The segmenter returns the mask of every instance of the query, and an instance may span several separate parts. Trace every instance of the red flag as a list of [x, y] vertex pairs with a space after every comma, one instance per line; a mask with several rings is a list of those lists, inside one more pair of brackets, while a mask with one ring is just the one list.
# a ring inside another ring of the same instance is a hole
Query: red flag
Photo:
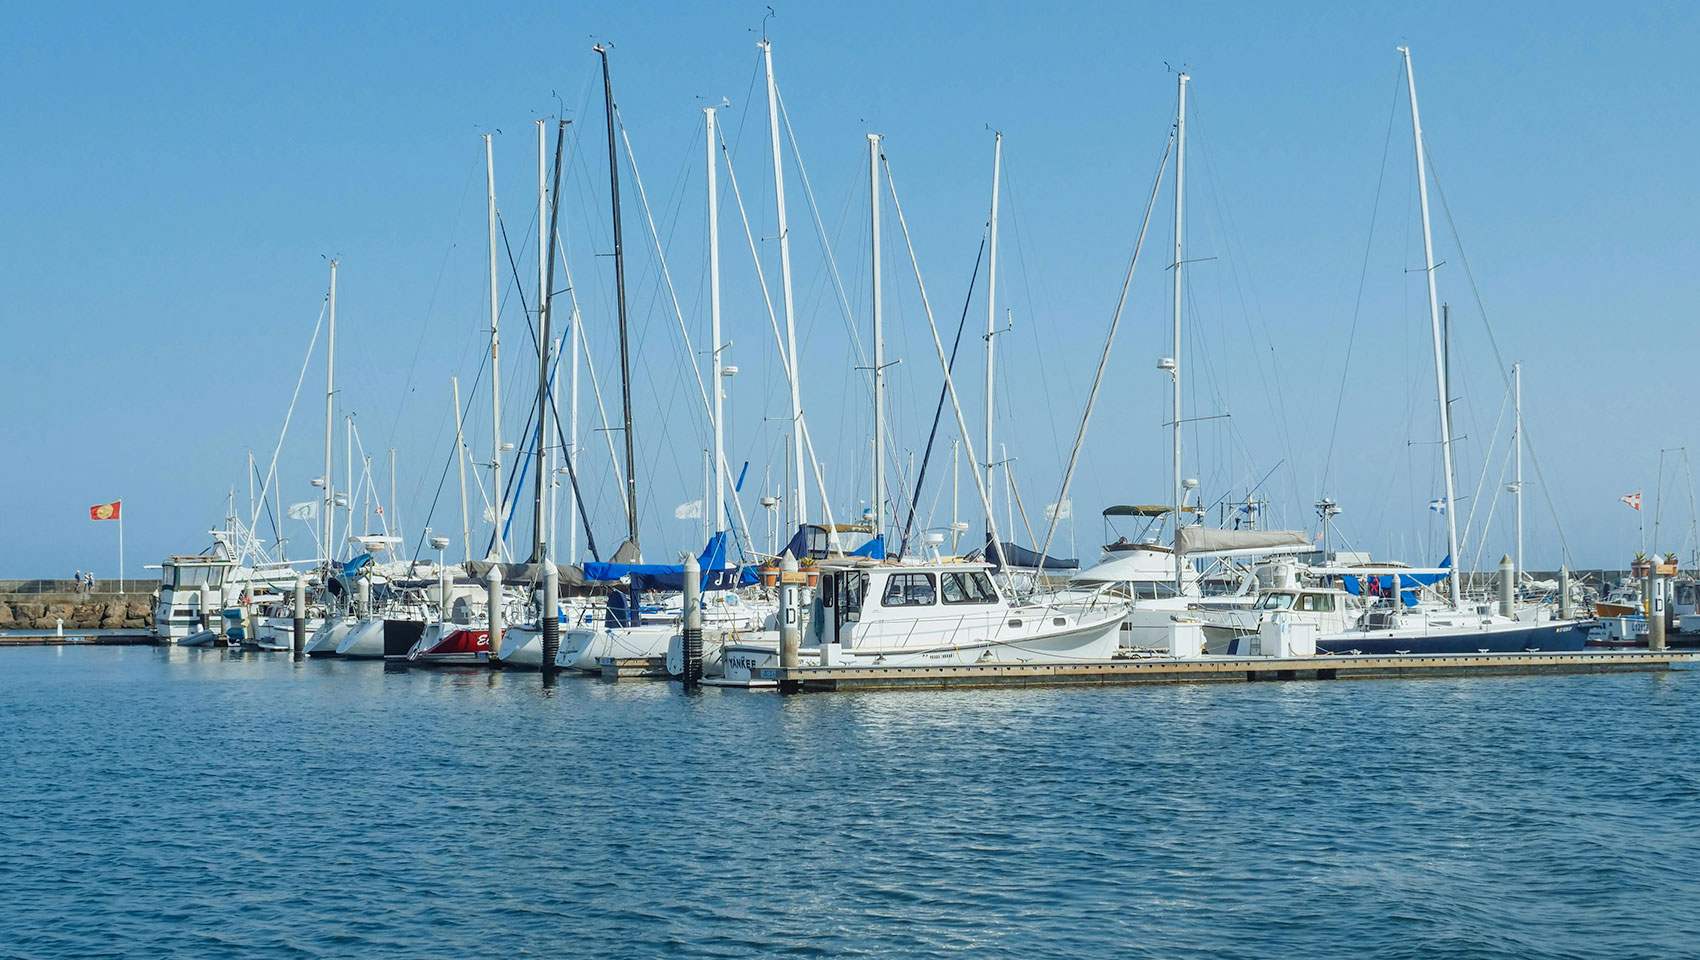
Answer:
[[1638, 512], [1641, 508], [1641, 492], [1636, 493], [1620, 497], [1620, 502], [1630, 506]]
[[120, 518], [121, 500], [109, 503], [91, 506], [90, 513], [91, 520], [116, 520]]

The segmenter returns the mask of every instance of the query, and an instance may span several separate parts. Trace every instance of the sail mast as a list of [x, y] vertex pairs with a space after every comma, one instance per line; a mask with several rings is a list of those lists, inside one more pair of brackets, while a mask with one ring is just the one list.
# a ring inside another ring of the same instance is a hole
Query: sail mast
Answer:
[[[493, 151], [491, 134], [484, 134], [487, 179], [487, 228], [490, 334], [492, 441], [491, 465], [494, 496], [494, 528], [497, 534], [493, 539], [492, 558], [499, 560], [504, 546], [501, 535], [503, 524], [502, 461], [499, 343], [498, 314], [498, 278], [496, 238], [497, 218], [493, 170]], [[542, 146], [542, 121], [538, 121], [540, 157]], [[457, 399], [457, 431], [460, 418]]]
[[[764, 57], [781, 268], [782, 295], [786, 326], [786, 347], [793, 437], [801, 437], [801, 408], [798, 353], [796, 340], [786, 204], [780, 140], [776, 85], [774, 80], [770, 42], [764, 38], [760, 43]], [[803, 445], [800, 440], [792, 445], [792, 484], [786, 502], [788, 515], [795, 506], [794, 520], [798, 526], [808, 523], [807, 493], [803, 465]]]
[[[995, 135], [992, 192], [989, 223], [989, 252], [985, 346], [985, 421], [984, 425], [986, 461], [983, 466], [985, 474], [985, 485], [988, 491], [992, 489], [994, 465], [991, 461], [994, 437], [995, 329], [998, 209], [1001, 169], [1001, 144], [1002, 134], [998, 131]], [[989, 541], [993, 525], [992, 518], [988, 515], [985, 525]], [[1001, 561], [1002, 544], [992, 544]]]
[[723, 420], [723, 367], [721, 353], [723, 346], [721, 322], [717, 163], [715, 151], [716, 137], [716, 107], [704, 108], [705, 122], [705, 140], [711, 324], [711, 359], [712, 381], [715, 385], [712, 398], [713, 458], [713, 494], [710, 499], [714, 510], [713, 531], [725, 531], [725, 514], [724, 491], [726, 483]]
[[882, 536], [885, 528], [883, 491], [884, 447], [883, 369], [884, 363], [880, 221], [880, 196], [878, 166], [881, 135], [868, 133], [870, 180], [872, 313], [874, 352], [872, 367], [874, 435], [872, 466], [872, 484], [873, 536]]
[[1437, 383], [1442, 454], [1445, 482], [1444, 514], [1447, 522], [1448, 554], [1452, 572], [1448, 578], [1450, 603], [1455, 610], [1460, 604], [1461, 589], [1457, 570], [1460, 562], [1456, 514], [1456, 504], [1447, 391], [1445, 353], [1439, 313], [1426, 178], [1425, 153], [1412, 65], [1409, 49], [1402, 46], [1397, 48], [1403, 56], [1408, 87], [1422, 222], [1427, 290]]
[[567, 121], [561, 119], [558, 123], [550, 195], [555, 201], [547, 205], [548, 221], [540, 251], [544, 256], [543, 284], [539, 310], [538, 350], [539, 362], [538, 387], [538, 425], [534, 446], [534, 510], [532, 563], [542, 563], [547, 556], [545, 500], [547, 464], [545, 453], [549, 427], [548, 391], [550, 375], [552, 286], [554, 258], [547, 256], [546, 238], [555, 232], [560, 209], [559, 194], [564, 133]]
[[334, 554], [334, 486], [332, 478], [333, 467], [336, 319], [337, 275], [338, 261], [333, 259], [330, 263], [330, 278], [328, 299], [329, 329], [327, 359], [327, 378], [325, 420], [325, 444], [323, 486], [324, 490], [323, 523], [324, 536], [323, 553], [327, 579]]
[[1521, 362], [1515, 362], [1512, 369], [1513, 376], [1514, 404], [1515, 470], [1513, 486], [1515, 509], [1515, 557], [1516, 575], [1520, 578], [1524, 573], [1523, 558], [1523, 484], [1522, 475], [1523, 453], [1523, 426], [1521, 416]]
[[1186, 95], [1189, 77], [1185, 72], [1178, 74], [1176, 126], [1176, 164], [1174, 218], [1174, 242], [1172, 306], [1173, 311], [1171, 368], [1172, 382], [1172, 509], [1173, 544], [1175, 551], [1175, 583], [1177, 594], [1184, 592], [1184, 565], [1180, 552], [1179, 530], [1183, 520], [1182, 399], [1182, 366], [1183, 258]]
[[604, 82], [606, 119], [607, 123], [616, 289], [624, 422], [624, 444], [627, 494], [628, 542], [635, 550], [639, 542], [633, 423], [631, 394], [626, 295], [624, 269], [614, 105], [607, 51], [601, 44], [592, 47], [600, 55]]

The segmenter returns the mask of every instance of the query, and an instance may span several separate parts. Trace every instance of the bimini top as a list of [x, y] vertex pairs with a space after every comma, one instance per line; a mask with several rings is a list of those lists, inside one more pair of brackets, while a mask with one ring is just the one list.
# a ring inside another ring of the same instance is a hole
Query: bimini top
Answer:
[[[1115, 505], [1104, 509], [1102, 515], [1106, 517], [1124, 517], [1128, 516], [1151, 517], [1159, 517], [1174, 512], [1175, 508], [1169, 505]], [[1181, 513], [1199, 513], [1199, 508], [1194, 506], [1182, 506]]]

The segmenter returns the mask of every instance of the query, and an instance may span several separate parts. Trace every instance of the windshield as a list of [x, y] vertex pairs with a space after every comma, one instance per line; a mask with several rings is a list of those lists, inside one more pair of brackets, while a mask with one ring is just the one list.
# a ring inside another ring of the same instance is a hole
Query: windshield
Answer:
[[1287, 610], [1293, 606], [1294, 595], [1289, 593], [1268, 593], [1259, 597], [1255, 605], [1255, 609], [1266, 610]]

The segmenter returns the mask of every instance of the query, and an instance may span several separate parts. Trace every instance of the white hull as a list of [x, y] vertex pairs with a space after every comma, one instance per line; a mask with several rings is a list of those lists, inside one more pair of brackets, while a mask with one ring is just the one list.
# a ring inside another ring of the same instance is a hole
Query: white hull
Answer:
[[515, 627], [511, 626], [504, 629], [499, 654], [495, 659], [506, 667], [526, 669], [542, 669], [542, 646], [541, 631], [534, 627]]
[[338, 655], [351, 659], [380, 659], [384, 657], [385, 647], [385, 621], [381, 618], [372, 618], [359, 621], [353, 628], [348, 631], [335, 651]]
[[355, 622], [349, 617], [334, 617], [326, 620], [319, 630], [310, 636], [304, 652], [310, 656], [332, 656]]
[[664, 624], [624, 628], [576, 629], [564, 632], [555, 663], [558, 668], [599, 673], [601, 658], [636, 659], [667, 656], [669, 639], [678, 633], [678, 625]]
[[[724, 655], [726, 639], [724, 634], [705, 631], [702, 640], [702, 677], [707, 678], [717, 678], [724, 676]], [[670, 676], [677, 678], [682, 677], [684, 672], [684, 664], [683, 635], [676, 633], [669, 639], [666, 657], [666, 668]]]

